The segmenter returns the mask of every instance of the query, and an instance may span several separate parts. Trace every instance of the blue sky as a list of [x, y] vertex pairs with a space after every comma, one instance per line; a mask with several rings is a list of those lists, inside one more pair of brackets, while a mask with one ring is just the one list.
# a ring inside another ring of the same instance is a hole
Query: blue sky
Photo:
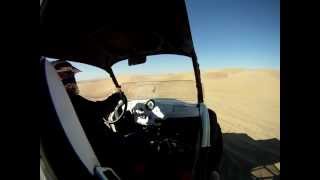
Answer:
[[218, 68], [223, 67], [265, 68], [274, 68], [279, 69], [280, 63], [280, 0], [210, 0], [204, 1], [188, 0], [187, 4], [190, 24], [194, 42], [199, 61], [201, 67], [209, 68], [214, 67]]
[[[238, 68], [265, 68], [280, 69], [280, 0], [186, 0], [188, 14], [195, 48], [200, 66], [202, 70], [233, 67]], [[187, 71], [192, 69], [192, 65], [190, 61], [185, 61], [186, 57], [169, 55], [161, 55], [148, 58], [149, 62], [146, 64], [128, 67], [127, 61], [120, 62], [114, 66], [115, 73], [135, 73], [139, 72], [150, 73], [156, 73], [180, 71]], [[84, 72], [79, 74], [77, 78], [81, 79], [94, 78], [102, 75], [106, 76], [105, 72], [80, 64], [74, 64]]]

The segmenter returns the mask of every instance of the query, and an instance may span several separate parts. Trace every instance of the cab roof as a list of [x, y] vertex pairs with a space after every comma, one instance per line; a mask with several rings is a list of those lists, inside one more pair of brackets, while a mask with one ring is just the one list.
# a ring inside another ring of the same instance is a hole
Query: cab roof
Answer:
[[106, 1], [98, 0], [44, 0], [40, 8], [40, 50], [41, 56], [70, 60], [100, 67], [105, 69], [122, 60], [129, 59], [129, 64], [137, 64], [145, 62], [145, 56], [163, 54], [174, 54], [187, 56], [191, 58], [195, 56], [195, 52], [190, 29], [185, 1], [183, 0], [154, 0], [150, 1], [142, 0], [131, 1], [125, 0], [115, 0]]

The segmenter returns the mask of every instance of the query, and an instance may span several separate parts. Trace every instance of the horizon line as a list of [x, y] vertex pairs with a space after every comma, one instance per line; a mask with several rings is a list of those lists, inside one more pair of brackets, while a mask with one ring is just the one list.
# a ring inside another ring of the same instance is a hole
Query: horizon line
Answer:
[[[213, 71], [230, 70], [247, 70], [251, 71], [262, 70], [269, 70], [280, 71], [280, 66], [279, 68], [263, 67], [250, 68], [238, 67], [225, 67], [223, 68], [205, 68], [207, 69], [202, 68], [202, 71], [200, 68], [201, 73], [205, 73], [209, 71]], [[115, 76], [132, 76], [136, 75], [140, 76], [149, 75], [147, 76], [158, 75], [171, 75], [183, 73], [193, 73], [193, 70], [191, 70], [189, 71], [168, 72], [159, 72], [155, 74], [150, 73], [146, 72], [147, 73], [131, 72], [131, 73], [129, 72], [117, 74], [115, 72]], [[107, 80], [112, 79], [108, 76], [104, 76], [106, 77], [87, 78], [77, 78], [77, 81], [90, 81], [103, 80]]]

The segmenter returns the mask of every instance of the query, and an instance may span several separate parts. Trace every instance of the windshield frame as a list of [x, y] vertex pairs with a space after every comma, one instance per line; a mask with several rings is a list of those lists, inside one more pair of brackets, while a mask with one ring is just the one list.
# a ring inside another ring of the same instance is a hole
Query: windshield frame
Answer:
[[[191, 58], [193, 67], [193, 70], [195, 78], [195, 82], [197, 93], [197, 104], [203, 103], [204, 102], [203, 93], [203, 89], [201, 79], [201, 74], [199, 66], [199, 64], [197, 61], [197, 57], [194, 51], [193, 50], [193, 54]], [[116, 88], [119, 88], [117, 89], [121, 90], [121, 87], [112, 69], [113, 64], [112, 66], [108, 66], [104, 69], [107, 71], [111, 78]], [[189, 57], [189, 58], [191, 57], [187, 56], [185, 57]], [[117, 64], [116, 62], [115, 64]]]

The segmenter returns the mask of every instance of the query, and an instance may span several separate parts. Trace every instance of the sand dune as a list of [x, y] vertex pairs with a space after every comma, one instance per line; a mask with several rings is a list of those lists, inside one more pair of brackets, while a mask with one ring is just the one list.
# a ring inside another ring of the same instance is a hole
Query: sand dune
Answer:
[[[280, 83], [279, 76], [274, 76], [278, 73], [276, 71], [258, 70], [246, 70], [233, 73], [223, 71], [211, 72], [207, 72], [203, 73], [203, 78], [205, 93], [205, 98], [206, 104], [217, 112], [223, 131], [226, 132], [242, 133], [244, 132], [254, 139], [263, 139], [276, 138], [280, 139]], [[220, 73], [215, 79], [211, 75], [215, 73]], [[224, 74], [223, 78], [221, 74]]]
[[[204, 89], [205, 101], [208, 107], [214, 110], [217, 114], [220, 125], [224, 134], [224, 147], [225, 151], [222, 165], [223, 179], [249, 179], [252, 177], [272, 177], [275, 179], [279, 177], [280, 149], [280, 72], [277, 70], [270, 70], [266, 69], [254, 70], [231, 68], [229, 69], [202, 71], [202, 81]], [[108, 90], [113, 86], [111, 80], [98, 80], [100, 81], [84, 82], [79, 84], [80, 91], [82, 95], [90, 99], [102, 99], [108, 95]], [[188, 73], [172, 74], [153, 76], [124, 76], [118, 78], [119, 82], [141, 81], [180, 80], [187, 80], [193, 79], [193, 73]], [[179, 92], [179, 87], [173, 87]], [[184, 88], [182, 91], [187, 92]]]

